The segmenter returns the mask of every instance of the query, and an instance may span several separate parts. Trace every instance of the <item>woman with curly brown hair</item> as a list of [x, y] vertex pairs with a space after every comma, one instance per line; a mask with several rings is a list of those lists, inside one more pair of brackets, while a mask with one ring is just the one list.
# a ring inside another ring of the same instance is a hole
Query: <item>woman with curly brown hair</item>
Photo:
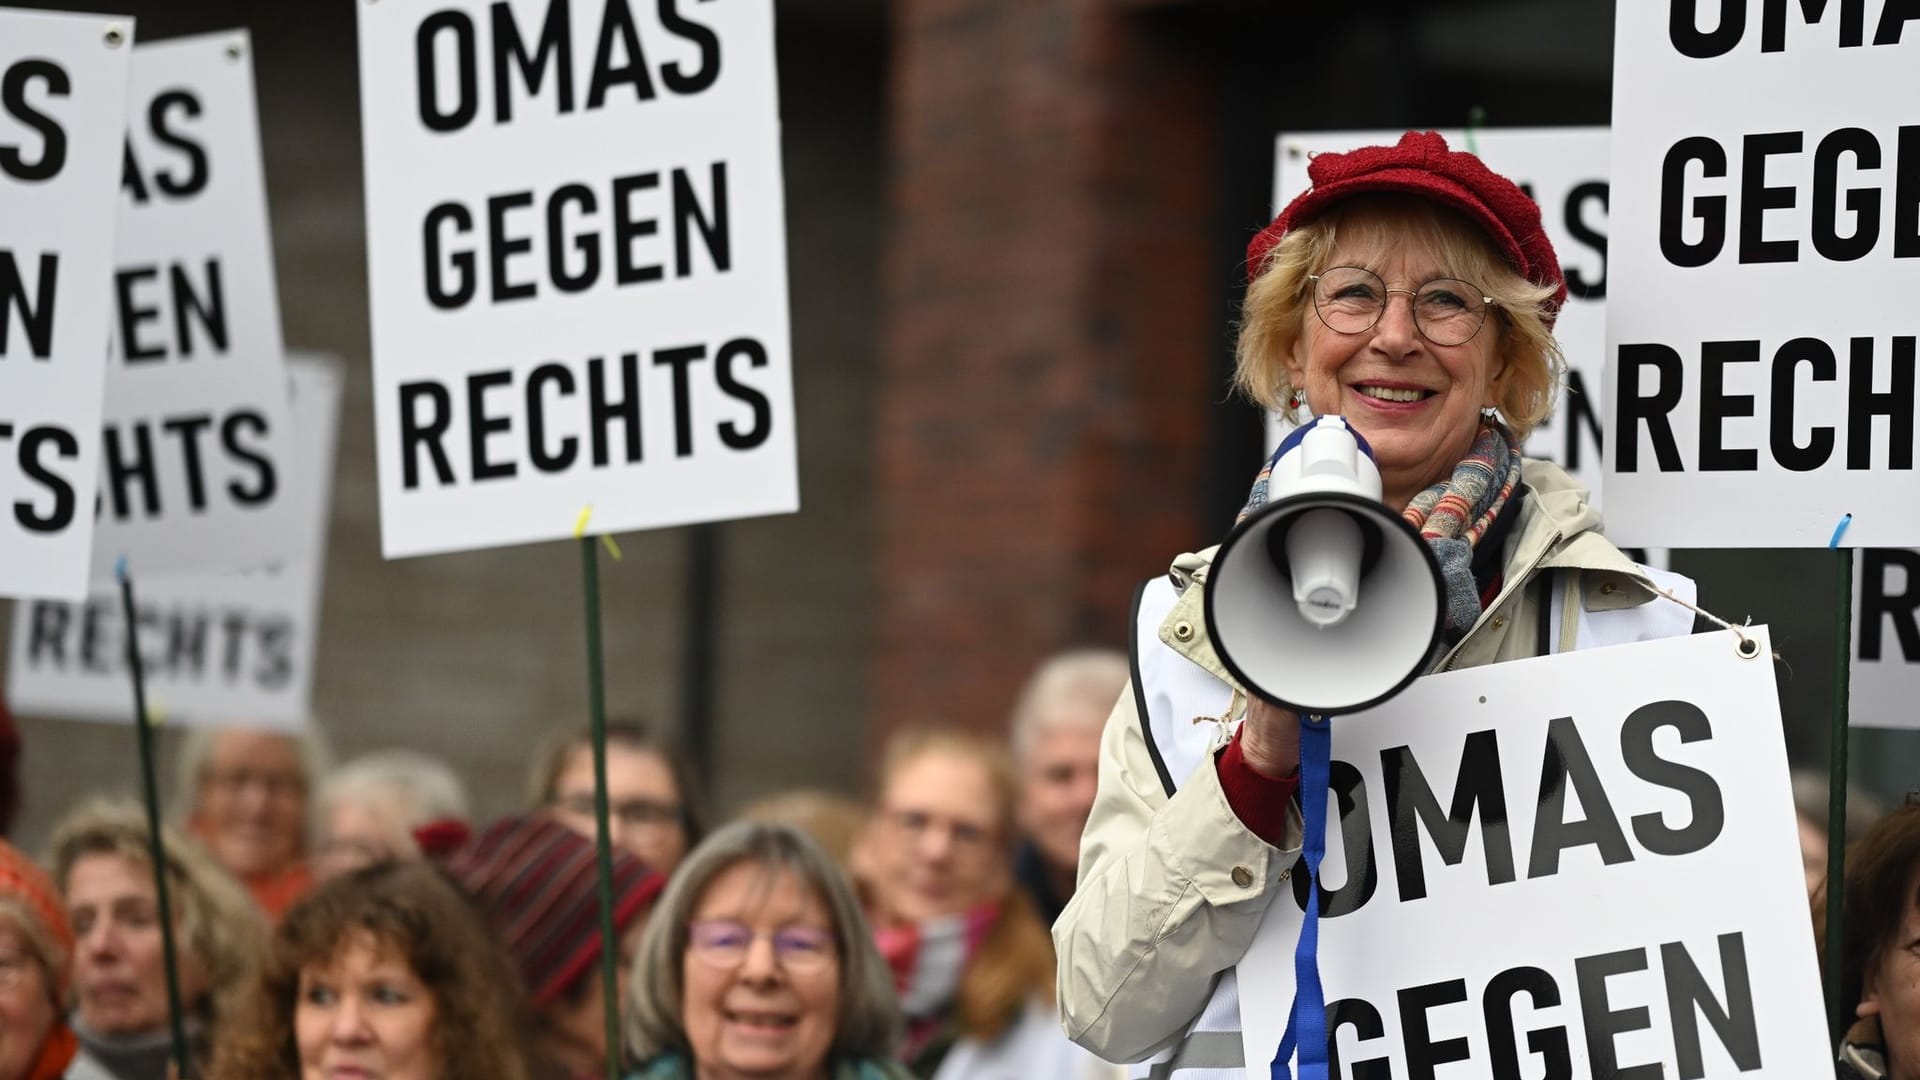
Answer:
[[422, 862], [383, 863], [338, 877], [290, 908], [273, 938], [268, 960], [250, 997], [250, 1010], [218, 1046], [208, 1080], [309, 1080], [350, 1074], [385, 1080], [452, 1080], [470, 1077], [529, 1080], [521, 993], [516, 975], [474, 907], [440, 871]]

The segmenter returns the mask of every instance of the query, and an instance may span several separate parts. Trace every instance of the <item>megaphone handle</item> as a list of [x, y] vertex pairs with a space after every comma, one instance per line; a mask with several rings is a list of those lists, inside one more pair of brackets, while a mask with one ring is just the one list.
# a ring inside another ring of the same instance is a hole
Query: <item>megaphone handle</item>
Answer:
[[1330, 785], [1330, 722], [1326, 716], [1303, 714], [1300, 718], [1300, 796], [1303, 818], [1303, 855], [1307, 872], [1307, 901], [1295, 955], [1296, 990], [1292, 1009], [1279, 1047], [1270, 1067], [1270, 1080], [1292, 1080], [1289, 1066], [1298, 1042], [1300, 1080], [1329, 1080], [1330, 1070], [1324, 994], [1317, 963], [1320, 869], [1326, 846], [1326, 809]]

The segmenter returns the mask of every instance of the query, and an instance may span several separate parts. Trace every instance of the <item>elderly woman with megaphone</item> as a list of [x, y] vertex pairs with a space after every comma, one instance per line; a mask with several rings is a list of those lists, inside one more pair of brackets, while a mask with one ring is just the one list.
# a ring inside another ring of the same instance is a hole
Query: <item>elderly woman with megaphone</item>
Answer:
[[[1686, 634], [1693, 618], [1683, 606], [1654, 598], [1654, 582], [1690, 599], [1691, 583], [1639, 566], [1606, 540], [1586, 491], [1553, 464], [1521, 458], [1520, 443], [1549, 410], [1562, 363], [1551, 329], [1567, 286], [1536, 206], [1518, 186], [1432, 133], [1409, 133], [1396, 145], [1318, 156], [1308, 168], [1312, 185], [1251, 241], [1236, 381], [1255, 402], [1291, 417], [1338, 414], [1372, 447], [1384, 500], [1429, 543], [1444, 577], [1443, 626], [1425, 670], [1475, 666], [1569, 649]], [[1202, 596], [1213, 551], [1176, 558], [1170, 575], [1141, 588], [1134, 631], [1135, 680], [1105, 727], [1097, 800], [1082, 840], [1078, 892], [1054, 928], [1062, 1020], [1072, 1038], [1110, 1060], [1138, 1063], [1133, 1075], [1182, 1080], [1265, 1074], [1266, 1062], [1243, 1062], [1234, 969], [1300, 849], [1298, 717], [1235, 686], [1207, 632]], [[1256, 480], [1247, 513], [1264, 503], [1271, 462]]]

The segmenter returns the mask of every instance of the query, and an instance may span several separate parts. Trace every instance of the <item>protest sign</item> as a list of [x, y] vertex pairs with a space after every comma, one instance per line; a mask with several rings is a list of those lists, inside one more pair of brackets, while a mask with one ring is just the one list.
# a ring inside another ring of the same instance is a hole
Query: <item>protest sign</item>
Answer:
[[110, 319], [116, 207], [134, 20], [123, 17], [0, 10], [0, 595], [75, 598], [85, 595], [97, 492], [107, 323]]
[[[1534, 430], [1523, 448], [1528, 455], [1558, 462], [1599, 498], [1601, 487], [1600, 392], [1604, 367], [1605, 306], [1608, 283], [1607, 232], [1608, 210], [1608, 131], [1603, 127], [1488, 129], [1440, 132], [1454, 149], [1474, 151], [1494, 170], [1518, 182], [1541, 206], [1543, 225], [1559, 255], [1568, 285], [1568, 297], [1554, 329], [1567, 361], [1567, 379], [1557, 392], [1553, 416]], [[1313, 155], [1398, 142], [1401, 130], [1283, 134], [1277, 139], [1275, 208], [1283, 207], [1310, 186], [1307, 168]]]
[[[1598, 649], [1431, 676], [1375, 711], [1333, 719], [1333, 777], [1318, 949], [1337, 1076], [1746, 1077], [1801, 1080], [1832, 1071], [1767, 634], [1748, 629], [1760, 649], [1743, 659], [1731, 631]], [[1258, 1073], [1274, 1055], [1293, 999], [1293, 955], [1305, 905], [1306, 873], [1297, 865], [1236, 971], [1249, 1070]]]
[[288, 486], [286, 379], [254, 95], [250, 42], [245, 32], [227, 32], [139, 46], [134, 50], [116, 252], [99, 517], [93, 552], [94, 574], [104, 580], [124, 555], [136, 574], [181, 570], [225, 570], [285, 561], [295, 544]]
[[1920, 65], [1920, 9], [1895, 3], [1798, 4], [1727, 0], [1719, 3], [1618, 4], [1613, 119], [1613, 200], [1606, 397], [1608, 534], [1617, 543], [1683, 546], [1827, 546], [1844, 515], [1853, 515], [1842, 542], [1852, 547], [1920, 544], [1920, 503], [1901, 497], [1914, 483], [1917, 314], [1908, 299], [1920, 290], [1920, 112], [1913, 92]]
[[395, 557], [568, 537], [589, 505], [593, 530], [606, 532], [796, 510], [798, 505], [772, 2], [763, 0], [701, 5], [610, 0], [463, 0], [426, 6], [358, 3], [382, 550]]
[[1853, 636], [1854, 654], [1850, 685], [1850, 722], [1858, 727], [1920, 728], [1920, 552], [1912, 549], [1868, 549], [1860, 552], [1856, 573], [1854, 605], [1857, 627]]
[[[138, 581], [136, 626], [150, 707], [175, 722], [298, 728], [309, 719], [341, 384], [340, 368], [327, 357], [293, 355], [287, 365], [292, 411], [291, 452], [284, 480], [288, 511], [296, 524], [296, 545], [285, 565], [246, 571], [142, 575]], [[133, 707], [125, 647], [127, 632], [119, 589], [101, 582], [86, 602], [22, 601], [15, 605], [10, 642], [7, 689], [10, 706], [19, 713], [130, 723]]]

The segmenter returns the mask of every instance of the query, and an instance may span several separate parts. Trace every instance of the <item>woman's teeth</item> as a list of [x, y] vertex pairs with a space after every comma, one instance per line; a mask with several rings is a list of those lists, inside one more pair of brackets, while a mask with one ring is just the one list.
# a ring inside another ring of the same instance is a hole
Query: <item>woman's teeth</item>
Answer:
[[783, 1027], [792, 1026], [796, 1021], [793, 1016], [780, 1014], [735, 1012], [729, 1014], [729, 1019], [735, 1022], [760, 1027]]
[[1408, 403], [1418, 401], [1426, 396], [1426, 391], [1415, 389], [1404, 389], [1369, 386], [1356, 386], [1354, 390], [1365, 396], [1387, 401]]

